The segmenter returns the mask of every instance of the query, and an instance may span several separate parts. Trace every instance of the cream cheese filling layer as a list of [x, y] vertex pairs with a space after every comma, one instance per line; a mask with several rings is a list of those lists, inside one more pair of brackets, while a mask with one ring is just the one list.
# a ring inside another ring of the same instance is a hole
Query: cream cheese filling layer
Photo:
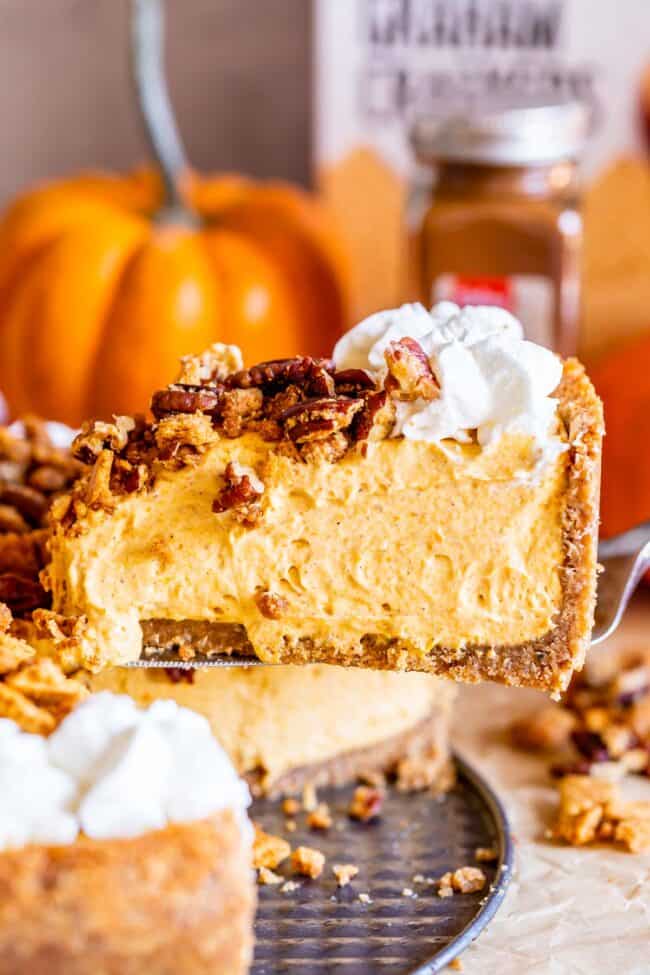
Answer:
[[286, 666], [279, 668], [232, 668], [195, 670], [192, 683], [173, 683], [163, 671], [111, 668], [92, 677], [92, 690], [107, 690], [132, 696], [141, 707], [161, 698], [170, 699], [207, 717], [214, 734], [240, 774], [261, 770], [271, 781], [298, 767], [324, 762], [355, 749], [368, 748], [410, 729], [432, 714], [448, 714], [456, 688], [453, 683], [417, 673], [397, 674], [324, 665]]
[[[142, 649], [141, 619], [204, 620], [244, 624], [256, 654], [273, 662], [283, 640], [323, 640], [345, 655], [357, 653], [364, 634], [398, 637], [423, 656], [437, 645], [455, 649], [470, 645], [506, 646], [540, 638], [550, 630], [561, 607], [562, 507], [566, 482], [567, 452], [559, 452], [533, 480], [524, 476], [538, 465], [534, 441], [524, 434], [504, 434], [496, 444], [485, 446], [447, 441], [438, 444], [399, 438], [369, 443], [366, 458], [351, 452], [337, 463], [299, 463], [277, 452], [252, 432], [234, 440], [223, 438], [212, 444], [196, 467], [161, 472], [151, 491], [121, 498], [113, 514], [90, 512], [79, 535], [72, 537], [58, 531], [52, 542], [52, 582], [55, 611], [87, 617], [87, 666], [137, 659]], [[229, 461], [253, 469], [264, 485], [264, 518], [257, 528], [244, 527], [230, 512], [214, 514], [212, 504]], [[284, 609], [279, 619], [267, 619], [258, 608], [261, 593], [281, 595]]]

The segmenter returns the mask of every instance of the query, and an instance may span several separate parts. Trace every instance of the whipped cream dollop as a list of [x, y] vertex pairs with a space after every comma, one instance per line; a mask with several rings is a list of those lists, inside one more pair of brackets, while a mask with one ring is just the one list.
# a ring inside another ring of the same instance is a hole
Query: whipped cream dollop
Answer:
[[554, 425], [558, 400], [551, 397], [562, 376], [562, 362], [550, 350], [524, 339], [522, 325], [507, 310], [490, 306], [459, 306], [450, 302], [440, 302], [429, 311], [420, 304], [406, 304], [399, 308], [373, 314], [346, 333], [335, 346], [333, 357], [337, 369], [357, 368], [366, 370], [379, 382], [387, 372], [385, 352], [390, 343], [408, 337], [417, 341], [426, 355], [440, 387], [440, 396], [432, 400], [397, 401], [393, 435], [432, 442], [452, 439], [462, 443], [470, 441], [475, 430], [478, 443], [485, 446], [497, 441], [503, 434], [519, 432], [531, 436], [542, 453], [549, 458], [564, 449], [556, 435]]
[[246, 832], [251, 831], [245, 811], [251, 799], [247, 786], [238, 776], [225, 752], [216, 741], [205, 718], [169, 700], [156, 701], [148, 710], [139, 709], [130, 697], [103, 692], [91, 696], [76, 708], [49, 738], [23, 732], [12, 720], [0, 719], [0, 849], [34, 844], [70, 844], [81, 832], [94, 839], [133, 837], [175, 823], [198, 820], [228, 807], [234, 811]]

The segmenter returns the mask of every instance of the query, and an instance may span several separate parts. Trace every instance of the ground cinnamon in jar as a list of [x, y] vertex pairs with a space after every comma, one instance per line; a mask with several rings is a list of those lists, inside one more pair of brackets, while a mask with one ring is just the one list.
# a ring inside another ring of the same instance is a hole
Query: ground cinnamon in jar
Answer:
[[434, 190], [417, 236], [420, 299], [428, 304], [444, 299], [463, 304], [492, 304], [507, 308], [522, 321], [528, 338], [566, 355], [576, 352], [580, 297], [579, 260], [582, 232], [578, 195], [578, 161], [588, 128], [588, 109], [575, 101], [550, 104], [498, 105], [442, 120], [423, 118], [414, 123], [412, 142], [419, 161], [435, 168]]

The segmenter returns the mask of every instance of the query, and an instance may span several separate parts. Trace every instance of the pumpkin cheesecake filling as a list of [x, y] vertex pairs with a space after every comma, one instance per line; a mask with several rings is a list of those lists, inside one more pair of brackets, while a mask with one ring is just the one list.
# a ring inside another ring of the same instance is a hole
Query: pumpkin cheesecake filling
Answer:
[[[459, 309], [446, 303], [430, 312], [416, 305], [372, 317], [341, 339], [333, 360], [288, 360], [234, 372], [221, 351], [184, 366], [184, 381], [153, 396], [154, 424], [137, 424], [125, 418], [84, 430], [76, 453], [94, 466], [68, 497], [56, 502], [48, 579], [56, 614], [78, 619], [76, 653], [89, 669], [136, 660], [157, 621], [213, 625], [213, 644], [226, 651], [242, 648], [268, 662], [322, 662], [432, 671], [469, 680], [487, 677], [559, 690], [582, 659], [589, 636], [594, 601], [598, 471], [602, 422], [599, 403], [580, 366], [523, 340], [516, 320], [500, 309]], [[238, 630], [239, 646], [227, 636]]]

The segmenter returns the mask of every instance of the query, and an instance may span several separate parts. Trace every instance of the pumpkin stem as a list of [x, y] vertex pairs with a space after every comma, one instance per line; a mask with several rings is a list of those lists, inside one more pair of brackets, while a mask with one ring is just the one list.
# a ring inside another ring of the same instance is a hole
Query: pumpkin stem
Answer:
[[165, 198], [164, 207], [159, 216], [193, 224], [196, 220], [187, 207], [180, 189], [183, 177], [189, 168], [169, 97], [163, 66], [164, 30], [164, 15], [161, 0], [131, 0], [131, 65], [138, 101], [147, 139], [162, 176]]

